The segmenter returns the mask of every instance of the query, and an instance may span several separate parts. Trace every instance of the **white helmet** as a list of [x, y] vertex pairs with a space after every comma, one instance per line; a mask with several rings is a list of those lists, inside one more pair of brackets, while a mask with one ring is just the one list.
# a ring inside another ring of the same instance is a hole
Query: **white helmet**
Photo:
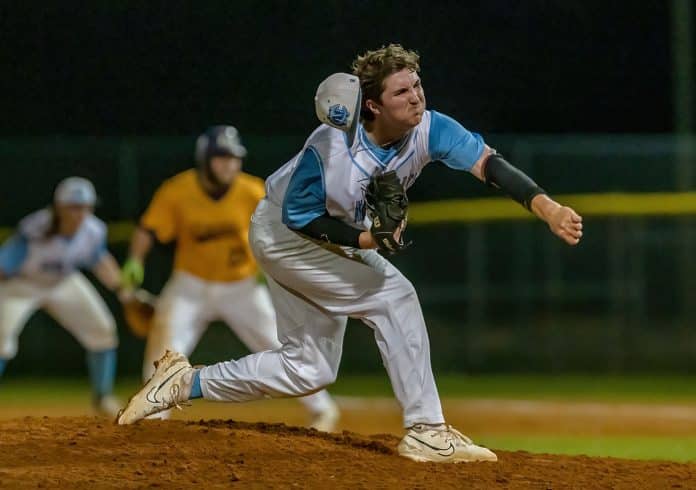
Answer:
[[94, 206], [97, 200], [96, 192], [92, 183], [87, 179], [80, 177], [68, 177], [60, 182], [55, 189], [54, 200], [55, 204], [68, 204]]

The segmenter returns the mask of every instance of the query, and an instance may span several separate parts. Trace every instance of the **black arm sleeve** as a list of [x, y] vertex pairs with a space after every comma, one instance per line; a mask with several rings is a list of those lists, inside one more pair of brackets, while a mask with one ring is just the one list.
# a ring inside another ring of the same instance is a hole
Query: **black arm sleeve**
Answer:
[[330, 243], [359, 248], [359, 237], [362, 230], [355, 229], [339, 220], [328, 215], [329, 214], [325, 214], [316, 218], [303, 227], [295, 230], [310, 237]]
[[524, 173], [510, 164], [499, 153], [494, 153], [488, 157], [485, 163], [483, 171], [486, 184], [497, 187], [528, 209], [530, 209], [532, 199], [537, 195], [546, 193], [543, 189], [536, 184], [533, 180]]

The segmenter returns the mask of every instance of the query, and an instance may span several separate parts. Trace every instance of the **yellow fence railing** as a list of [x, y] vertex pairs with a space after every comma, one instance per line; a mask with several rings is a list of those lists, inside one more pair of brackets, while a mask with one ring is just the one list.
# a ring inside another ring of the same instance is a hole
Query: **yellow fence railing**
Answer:
[[[590, 194], [573, 194], [553, 196], [557, 201], [573, 208], [580, 214], [587, 217], [630, 216], [639, 217], [681, 215], [696, 215], [696, 192], [684, 192], [682, 193], [612, 193]], [[529, 219], [534, 217], [522, 207], [508, 198], [497, 197], [495, 198], [461, 199], [412, 203], [409, 210], [409, 225], [424, 225], [449, 222], [484, 222], [488, 221]]]
[[[609, 193], [556, 195], [554, 199], [573, 208], [584, 217], [647, 217], [696, 215], [696, 192], [683, 192], [681, 193]], [[493, 198], [459, 199], [411, 203], [409, 210], [409, 226], [421, 226], [446, 223], [467, 223], [499, 221], [512, 221], [530, 219], [534, 216], [512, 200], [502, 197]], [[109, 243], [122, 243], [128, 241], [133, 230], [134, 223], [130, 221], [115, 221], [109, 223]], [[0, 227], [0, 240], [4, 240], [12, 233], [13, 229]]]

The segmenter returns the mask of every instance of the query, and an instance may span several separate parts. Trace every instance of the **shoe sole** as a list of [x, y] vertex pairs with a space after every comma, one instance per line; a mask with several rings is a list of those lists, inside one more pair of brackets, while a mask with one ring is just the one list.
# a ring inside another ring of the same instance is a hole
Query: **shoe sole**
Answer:
[[[129, 422], [119, 423], [119, 419], [125, 410], [125, 408], [120, 411], [116, 418], [115, 423], [117, 425], [131, 425], [139, 422], [151, 416], [156, 414], [167, 410], [172, 407], [166, 408], [159, 408], [151, 413], [133, 422]], [[126, 405], [126, 409], [130, 403], [132, 399], [139, 395], [143, 389], [131, 397]]]
[[482, 459], [470, 458], [442, 459], [437, 460], [428, 458], [424, 456], [416, 455], [418, 454], [399, 453], [399, 456], [417, 462], [421, 463], [425, 462], [442, 463], [448, 464], [465, 463], [488, 462], [497, 462], [497, 455], [495, 459]]
[[497, 460], [485, 459], [458, 459], [438, 460], [434, 460], [414, 455], [409, 455], [399, 454], [399, 456], [416, 462], [423, 463], [430, 462], [434, 463], [451, 464], [467, 463], [488, 462], [497, 462]]
[[149, 379], [144, 384], [142, 388], [129, 398], [124, 408], [119, 411], [114, 422], [117, 425], [130, 425], [139, 422], [145, 418], [167, 410], [172, 407], [163, 408], [159, 408], [154, 412], [133, 422], [125, 423], [119, 423], [119, 419], [128, 407], [133, 399], [137, 397], [143, 393], [156, 374], [156, 371], [159, 365], [159, 360], [152, 363], [155, 367], [155, 371]]

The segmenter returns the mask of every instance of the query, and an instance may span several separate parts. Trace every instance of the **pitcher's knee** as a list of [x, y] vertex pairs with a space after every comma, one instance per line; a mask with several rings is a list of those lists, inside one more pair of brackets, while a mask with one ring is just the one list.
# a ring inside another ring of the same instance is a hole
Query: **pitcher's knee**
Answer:
[[337, 371], [328, 367], [326, 363], [318, 361], [309, 363], [305, 360], [299, 362], [291, 357], [284, 355], [281, 350], [281, 361], [287, 376], [293, 386], [294, 395], [298, 396], [307, 395], [321, 390], [332, 384], [336, 381]]
[[335, 372], [331, 371], [324, 371], [314, 375], [312, 379], [312, 391], [318, 391], [325, 388], [331, 384], [335, 383], [337, 376]]
[[297, 386], [301, 388], [301, 395], [308, 395], [319, 391], [328, 387], [336, 381], [336, 376], [332, 375], [332, 373], [322, 373], [321, 375], [305, 376], [298, 381]]

